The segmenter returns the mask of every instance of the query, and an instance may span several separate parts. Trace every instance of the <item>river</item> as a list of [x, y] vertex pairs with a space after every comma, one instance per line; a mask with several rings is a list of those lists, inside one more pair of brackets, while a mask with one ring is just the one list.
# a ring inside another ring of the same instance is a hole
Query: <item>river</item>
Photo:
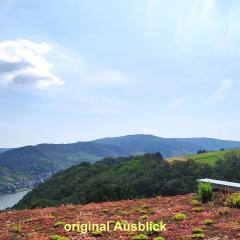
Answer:
[[12, 207], [14, 205], [20, 200], [22, 199], [24, 195], [25, 195], [30, 191], [28, 190], [25, 191], [17, 192], [16, 193], [0, 195], [0, 210], [2, 210], [8, 207]]

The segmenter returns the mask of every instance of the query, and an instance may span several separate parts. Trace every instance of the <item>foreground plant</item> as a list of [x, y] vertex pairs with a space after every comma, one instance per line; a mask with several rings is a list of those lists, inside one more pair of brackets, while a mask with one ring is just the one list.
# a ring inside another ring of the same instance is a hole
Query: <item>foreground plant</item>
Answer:
[[174, 220], [178, 221], [182, 221], [186, 219], [187, 217], [188, 216], [184, 213], [178, 213], [174, 216]]
[[213, 191], [212, 184], [210, 183], [199, 183], [198, 186], [198, 195], [202, 203], [206, 203], [211, 201], [213, 197]]
[[49, 239], [54, 240], [70, 240], [68, 237], [56, 235], [54, 235], [49, 237], [51, 238]]
[[238, 193], [234, 193], [228, 196], [225, 203], [227, 206], [233, 207], [240, 208], [240, 192], [236, 192]]
[[143, 234], [139, 234], [141, 235], [137, 235], [131, 238], [131, 240], [148, 240], [148, 236], [147, 236]]

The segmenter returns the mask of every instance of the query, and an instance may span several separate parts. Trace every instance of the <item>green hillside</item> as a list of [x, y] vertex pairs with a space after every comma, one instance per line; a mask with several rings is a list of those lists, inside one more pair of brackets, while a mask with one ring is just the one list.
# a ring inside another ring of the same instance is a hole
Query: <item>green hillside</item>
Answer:
[[86, 162], [55, 174], [53, 177], [26, 195], [15, 207], [16, 209], [29, 208], [33, 208], [51, 206], [56, 206], [61, 204], [70, 203], [76, 204], [81, 203], [97, 202], [148, 197], [162, 195], [175, 195], [188, 193], [194, 191], [196, 186], [196, 180], [200, 178], [213, 178], [240, 182], [240, 153], [232, 151], [227, 153], [222, 160], [218, 161], [215, 166], [198, 162], [193, 160], [168, 162], [164, 159], [160, 153], [131, 157], [111, 158], [107, 158], [93, 164], [87, 163]]
[[160, 152], [164, 157], [168, 157], [195, 153], [198, 149], [214, 150], [218, 150], [223, 147], [227, 149], [240, 147], [240, 142], [206, 138], [163, 138], [151, 135], [135, 134], [137, 135], [131, 135], [119, 137], [98, 139], [93, 141], [72, 143], [70, 144], [42, 144], [34, 146], [27, 146], [8, 150], [0, 153], [0, 183], [5, 184], [15, 182], [24, 178], [33, 178], [39, 174], [60, 171], [85, 161], [93, 163], [103, 158], [108, 157], [128, 156], [140, 154]]
[[[215, 165], [217, 161], [217, 160], [224, 159], [225, 154], [230, 152], [233, 150], [226, 150], [222, 151], [210, 151], [205, 153], [197, 154], [191, 154], [183, 156], [179, 156], [168, 158], [166, 159], [171, 162], [172, 161], [177, 160], [181, 161], [185, 161], [189, 159], [195, 160], [196, 161], [200, 163], [206, 163], [211, 165]], [[233, 151], [240, 153], [240, 149], [237, 149]]]

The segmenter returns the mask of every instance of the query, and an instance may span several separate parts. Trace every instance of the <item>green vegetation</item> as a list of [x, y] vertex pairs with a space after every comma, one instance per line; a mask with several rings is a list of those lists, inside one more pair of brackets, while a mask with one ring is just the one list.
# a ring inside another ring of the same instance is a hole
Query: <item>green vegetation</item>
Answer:
[[[216, 165], [217, 161], [225, 159], [225, 155], [233, 151], [231, 150], [226, 150], [222, 151], [210, 151], [205, 153], [197, 154], [192, 154], [184, 156], [178, 156], [166, 159], [171, 162], [176, 160], [185, 161], [189, 159], [195, 160], [196, 161], [200, 163], [206, 163], [212, 166]], [[236, 152], [240, 153], [240, 150], [234, 150], [234, 152]]]
[[203, 224], [209, 226], [213, 224], [214, 222], [214, 221], [210, 219], [207, 219], [203, 221]]
[[195, 206], [200, 206], [201, 204], [201, 202], [199, 200], [195, 199], [191, 199], [189, 202], [190, 205]]
[[65, 225], [65, 222], [56, 222], [54, 225], [54, 227], [57, 227]]
[[56, 235], [54, 235], [49, 237], [51, 238], [49, 239], [54, 240], [71, 240], [67, 237]]
[[199, 183], [198, 186], [198, 195], [201, 200], [202, 203], [206, 203], [211, 201], [213, 197], [213, 191], [212, 184], [210, 183]]
[[131, 240], [148, 240], [148, 236], [147, 236], [143, 234], [139, 234], [141, 235], [137, 235], [131, 238]]
[[[233, 151], [226, 154], [225, 158], [216, 162], [215, 166], [199, 163], [193, 160], [181, 161], [174, 161], [170, 163], [164, 159], [160, 153], [131, 157], [107, 158], [93, 164], [85, 162], [56, 174], [50, 179], [26, 195], [14, 208], [18, 209], [44, 207], [70, 203], [73, 204], [96, 202], [111, 201], [124, 199], [143, 198], [162, 195], [173, 195], [184, 194], [196, 191], [196, 180], [200, 178], [213, 178], [232, 181], [240, 181], [240, 156], [238, 152]], [[207, 185], [200, 185], [199, 190], [199, 194], [201, 201], [206, 202], [212, 199], [212, 194], [211, 187]], [[146, 215], [148, 210], [142, 209], [141, 215]]]
[[[34, 146], [28, 146], [12, 149], [6, 149], [0, 150], [0, 184], [14, 183], [23, 179], [28, 180], [39, 174], [54, 171], [59, 171], [78, 164], [85, 161], [93, 163], [105, 157], [122, 156], [128, 156], [132, 155], [157, 152], [160, 148], [162, 154], [167, 157], [172, 156], [176, 156], [184, 153], [189, 154], [195, 152], [199, 149], [209, 149], [216, 150], [224, 147], [229, 149], [238, 148], [240, 143], [235, 141], [228, 141], [213, 139], [202, 138], [178, 139], [165, 139], [150, 135], [139, 135], [134, 135], [112, 138], [106, 138], [88, 142], [80, 142], [69, 144], [42, 144]], [[185, 156], [185, 160], [191, 158], [201, 163], [208, 163], [214, 165], [218, 159], [224, 159], [224, 154], [229, 151], [217, 151]], [[174, 160], [181, 160], [179, 157]]]
[[234, 193], [228, 196], [226, 200], [226, 205], [232, 207], [240, 208], [240, 192], [236, 192], [238, 193]]
[[165, 240], [165, 238], [163, 237], [157, 237], [153, 238], [153, 240]]
[[194, 207], [196, 208], [192, 208], [191, 211], [194, 212], [202, 212], [206, 210], [205, 207]]
[[205, 237], [206, 236], [202, 233], [195, 233], [192, 235], [192, 239], [204, 239]]
[[192, 233], [195, 234], [200, 234], [204, 232], [204, 230], [200, 228], [194, 228], [193, 230], [192, 228]]
[[183, 213], [178, 213], [174, 216], [174, 220], [178, 221], [182, 221], [187, 219], [187, 215]]
[[102, 235], [102, 231], [99, 231], [97, 230], [91, 233], [93, 234], [91, 235], [96, 236], [101, 236]]

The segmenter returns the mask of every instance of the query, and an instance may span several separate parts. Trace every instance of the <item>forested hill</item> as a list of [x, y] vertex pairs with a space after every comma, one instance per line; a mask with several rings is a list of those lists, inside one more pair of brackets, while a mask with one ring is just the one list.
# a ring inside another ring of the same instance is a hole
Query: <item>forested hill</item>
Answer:
[[187, 138], [183, 139], [171, 138], [162, 138], [151, 135], [143, 135], [139, 134], [113, 138], [105, 138], [92, 141], [67, 144], [42, 144], [34, 146], [27, 146], [13, 149], [0, 153], [0, 183], [7, 183], [17, 181], [17, 179], [23, 179], [29, 176], [33, 176], [50, 171], [57, 171], [65, 169], [73, 165], [76, 165], [84, 161], [94, 162], [105, 157], [127, 156], [148, 153], [161, 152], [164, 157], [179, 156], [177, 155], [196, 153], [196, 151], [200, 149], [213, 150], [218, 150], [221, 148], [231, 149], [240, 147], [240, 142], [205, 138]]
[[227, 153], [223, 160], [219, 160], [214, 166], [197, 162], [193, 160], [169, 162], [163, 159], [160, 153], [154, 154], [147, 154], [140, 156], [120, 158], [107, 158], [93, 164], [85, 162], [58, 173], [46, 182], [42, 184], [24, 197], [15, 207], [17, 209], [53, 206], [69, 203], [79, 204], [78, 203], [100, 202], [114, 200], [140, 198], [162, 195], [172, 195], [183, 194], [195, 191], [196, 185], [196, 179], [203, 178], [213, 177], [217, 179], [240, 182], [240, 157], [239, 152], [235, 151]]

